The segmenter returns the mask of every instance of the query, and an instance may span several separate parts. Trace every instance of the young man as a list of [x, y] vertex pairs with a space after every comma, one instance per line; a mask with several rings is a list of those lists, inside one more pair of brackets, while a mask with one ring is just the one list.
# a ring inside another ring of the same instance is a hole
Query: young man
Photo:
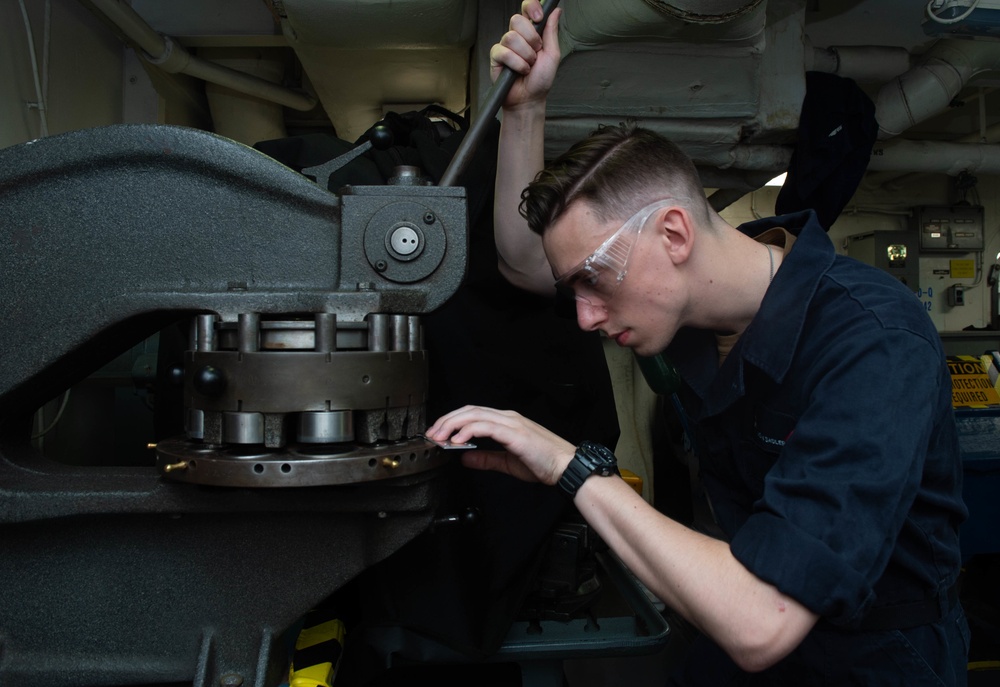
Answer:
[[704, 634], [675, 678], [678, 684], [852, 684], [965, 685], [968, 628], [955, 590], [960, 564], [957, 530], [966, 513], [961, 497], [961, 470], [947, 368], [937, 332], [911, 293], [881, 271], [839, 256], [810, 211], [732, 228], [707, 205], [694, 165], [673, 145], [654, 133], [630, 125], [601, 129], [541, 171], [545, 99], [559, 61], [556, 10], [539, 38], [529, 21], [541, 18], [536, 0], [526, 0], [491, 59], [522, 74], [505, 103], [497, 185], [496, 238], [504, 276], [523, 288], [548, 294], [561, 289], [576, 299], [579, 326], [600, 331], [643, 356], [665, 351], [684, 379], [682, 401], [695, 429], [702, 479], [727, 542], [699, 534], [657, 512], [616, 476], [611, 451], [586, 442], [578, 448], [512, 411], [464, 407], [441, 418], [427, 431], [433, 439], [465, 442], [481, 436], [501, 443], [506, 452], [467, 451], [462, 460], [469, 467], [502, 471], [522, 479], [560, 486], [604, 540], [655, 594]]

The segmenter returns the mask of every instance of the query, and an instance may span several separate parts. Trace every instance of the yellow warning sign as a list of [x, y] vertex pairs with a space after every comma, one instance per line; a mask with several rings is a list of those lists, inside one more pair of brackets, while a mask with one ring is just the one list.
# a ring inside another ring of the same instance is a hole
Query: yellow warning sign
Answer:
[[947, 360], [952, 380], [952, 398], [954, 407], [986, 407], [1000, 404], [1000, 394], [991, 381], [987, 368], [979, 357], [973, 356], [949, 356]]
[[975, 264], [974, 260], [964, 259], [952, 259], [950, 262], [950, 277], [957, 279], [973, 279], [975, 276]]

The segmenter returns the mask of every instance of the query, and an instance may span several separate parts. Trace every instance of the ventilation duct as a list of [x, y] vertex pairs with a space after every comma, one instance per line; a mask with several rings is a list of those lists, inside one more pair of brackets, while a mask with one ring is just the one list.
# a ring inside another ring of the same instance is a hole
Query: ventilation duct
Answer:
[[880, 126], [879, 139], [887, 139], [900, 134], [911, 127], [945, 110], [969, 80], [978, 73], [1000, 68], [1000, 51], [996, 43], [967, 40], [941, 40], [936, 43], [913, 68], [883, 86], [878, 93], [876, 101], [876, 117]]

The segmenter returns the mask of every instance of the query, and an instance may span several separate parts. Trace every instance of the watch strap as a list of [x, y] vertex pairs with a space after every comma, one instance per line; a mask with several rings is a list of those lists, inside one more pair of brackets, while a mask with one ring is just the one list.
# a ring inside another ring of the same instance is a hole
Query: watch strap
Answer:
[[618, 474], [617, 459], [609, 449], [595, 442], [585, 441], [578, 446], [573, 458], [567, 466], [558, 482], [558, 487], [570, 499], [574, 498], [578, 490], [586, 480], [593, 475], [606, 476]]

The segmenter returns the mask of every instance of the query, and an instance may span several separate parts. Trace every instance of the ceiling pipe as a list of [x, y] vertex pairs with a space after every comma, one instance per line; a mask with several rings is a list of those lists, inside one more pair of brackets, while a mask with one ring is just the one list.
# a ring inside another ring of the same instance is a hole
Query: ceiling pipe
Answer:
[[[958, 143], [896, 139], [875, 144], [868, 167], [869, 171], [921, 172], [940, 173], [954, 176], [962, 172], [978, 172], [986, 174], [1000, 174], [1000, 144]], [[779, 173], [786, 170], [792, 153], [792, 148], [778, 145], [739, 145], [718, 152], [706, 151], [689, 153], [697, 165], [714, 167], [720, 169], [746, 170]], [[684, 143], [678, 143], [681, 148], [685, 148]]]
[[[937, 173], [956, 176], [963, 172], [987, 174], [1000, 174], [1000, 144], [932, 142], [895, 139], [890, 141], [879, 141], [874, 146], [868, 167], [869, 172]], [[764, 185], [768, 179], [787, 168], [792, 148], [780, 146], [758, 146], [738, 145], [727, 151], [694, 157], [705, 186], [720, 188], [708, 198], [713, 208], [719, 210], [733, 203], [746, 193]]]
[[805, 50], [806, 63], [805, 67], [806, 71], [818, 71], [852, 79], [858, 82], [875, 82], [883, 84], [909, 71], [911, 67], [911, 55], [905, 48], [886, 46], [833, 46], [826, 48], [814, 48]]
[[946, 109], [964, 86], [975, 75], [981, 72], [1000, 68], [1000, 53], [995, 44], [984, 41], [945, 40], [937, 42], [913, 68], [882, 86], [876, 98], [876, 118], [879, 124], [879, 139], [884, 140], [898, 135], [915, 125]]
[[137, 14], [131, 7], [120, 0], [88, 0], [92, 5], [107, 17], [135, 46], [145, 60], [168, 73], [181, 73], [249, 95], [286, 106], [299, 111], [309, 111], [317, 105], [317, 99], [310, 94], [286, 88], [263, 79], [193, 56], [174, 40], [158, 33]]
[[962, 172], [1000, 174], [1000, 146], [987, 143], [996, 131], [971, 135], [954, 142], [888, 140], [946, 110], [974, 75], [1000, 68], [1000, 50], [989, 41], [939, 40], [912, 68], [903, 68], [904, 60], [910, 60], [903, 49], [866, 47], [817, 49], [807, 53], [813, 60], [807, 67], [864, 81], [884, 81], [876, 97], [876, 116], [879, 126], [878, 142], [874, 146], [868, 169], [873, 178], [883, 177], [882, 186], [899, 180], [880, 173], [906, 173], [907, 177], [923, 173], [939, 173], [955, 176]]
[[[1000, 142], [1000, 124], [994, 124], [988, 127], [983, 125], [985, 118], [983, 96], [994, 89], [981, 89], [977, 95], [965, 100], [966, 104], [971, 100], [978, 100], [980, 108], [980, 131], [956, 138], [947, 142], [957, 144], [995, 144]], [[894, 172], [872, 172], [866, 178], [866, 182], [876, 186], [881, 186], [889, 192], [897, 191], [909, 182], [922, 176], [922, 173], [916, 172], [901, 174]]]
[[869, 171], [895, 171], [940, 173], [955, 176], [962, 172], [977, 172], [987, 174], [1000, 174], [1000, 145], [991, 144], [897, 140], [876, 143], [868, 168]]
[[[1000, 174], [1000, 144], [958, 143], [898, 139], [874, 144], [868, 171], [882, 172], [939, 173], [955, 176], [962, 172], [990, 174]], [[698, 167], [718, 170], [721, 175], [744, 174], [748, 180], [759, 178], [745, 175], [757, 172], [771, 176], [759, 177], [763, 182], [787, 169], [792, 155], [792, 147], [775, 145], [736, 145], [727, 150], [713, 151], [699, 150], [679, 141], [678, 146], [689, 155]]]
[[[283, 138], [287, 136], [282, 105], [258, 98], [250, 98], [231, 89], [209, 82], [205, 86], [205, 93], [212, 119], [214, 132], [230, 139], [252, 146], [260, 141]], [[268, 81], [280, 79], [285, 70], [285, 58], [279, 49], [239, 48], [201, 48], [203, 57], [223, 66], [253, 75]]]

